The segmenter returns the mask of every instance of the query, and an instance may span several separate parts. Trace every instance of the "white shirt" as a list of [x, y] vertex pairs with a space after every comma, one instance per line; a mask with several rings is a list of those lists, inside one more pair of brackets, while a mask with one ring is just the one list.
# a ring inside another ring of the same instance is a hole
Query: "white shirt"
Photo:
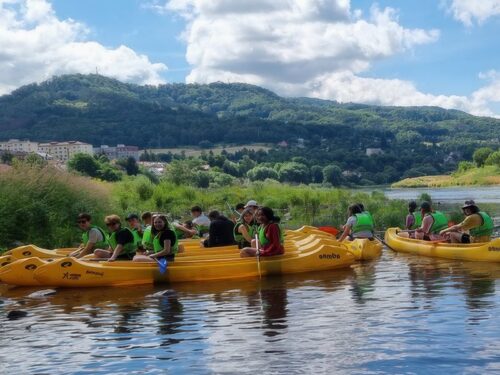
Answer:
[[208, 228], [210, 225], [210, 220], [207, 216], [202, 213], [201, 215], [191, 221], [195, 225], [203, 226]]

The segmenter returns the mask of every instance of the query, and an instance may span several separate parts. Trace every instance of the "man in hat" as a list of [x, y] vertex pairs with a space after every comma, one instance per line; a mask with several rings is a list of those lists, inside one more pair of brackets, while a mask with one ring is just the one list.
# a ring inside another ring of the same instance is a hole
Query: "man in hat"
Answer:
[[476, 243], [489, 242], [493, 231], [493, 221], [489, 215], [482, 211], [481, 212], [473, 200], [466, 200], [462, 208], [463, 212], [466, 217], [461, 223], [452, 226], [441, 231], [440, 234], [449, 238], [452, 243]]

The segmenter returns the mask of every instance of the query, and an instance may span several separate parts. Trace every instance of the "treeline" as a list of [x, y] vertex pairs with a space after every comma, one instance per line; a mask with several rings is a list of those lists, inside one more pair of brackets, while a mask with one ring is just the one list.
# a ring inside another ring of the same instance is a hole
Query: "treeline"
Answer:
[[[156, 86], [142, 86], [127, 84], [98, 75], [69, 75], [55, 78], [40, 84], [28, 85], [0, 98], [0, 137], [4, 139], [13, 138], [29, 138], [40, 141], [65, 140], [75, 139], [96, 145], [124, 143], [147, 148], [161, 148], [191, 145], [206, 147], [216, 144], [278, 143], [284, 141], [289, 145], [285, 148], [274, 147], [270, 152], [237, 154], [226, 157], [233, 162], [238, 162], [246, 155], [258, 164], [271, 163], [279, 176], [278, 163], [292, 162], [293, 157], [306, 158], [310, 182], [319, 181], [318, 169], [334, 165], [341, 169], [347, 182], [354, 184], [388, 183], [402, 178], [449, 172], [455, 169], [460, 161], [470, 159], [478, 146], [494, 147], [500, 140], [500, 120], [475, 117], [462, 112], [431, 107], [383, 107], [353, 104], [340, 104], [336, 102], [304, 98], [282, 98], [267, 90], [253, 85], [215, 83], [207, 85], [189, 84], [172, 84]], [[367, 148], [377, 149], [374, 155], [367, 156]]]

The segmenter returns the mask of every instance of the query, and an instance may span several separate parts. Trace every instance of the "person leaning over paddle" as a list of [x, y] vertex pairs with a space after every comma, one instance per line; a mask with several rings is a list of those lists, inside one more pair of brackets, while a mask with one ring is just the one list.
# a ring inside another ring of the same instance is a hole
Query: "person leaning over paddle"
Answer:
[[440, 234], [445, 236], [453, 243], [482, 243], [490, 241], [494, 226], [492, 218], [486, 213], [480, 210], [473, 200], [467, 200], [462, 208], [463, 212], [466, 217], [462, 222], [440, 231]]
[[95, 249], [94, 254], [97, 258], [108, 259], [108, 261], [113, 261], [120, 259], [128, 260], [132, 259], [136, 251], [137, 247], [133, 233], [129, 228], [121, 228], [121, 218], [117, 215], [105, 216], [105, 222], [110, 234], [108, 238], [109, 247], [106, 249]]
[[[430, 202], [425, 201], [421, 203], [420, 211], [422, 218], [422, 223], [420, 227], [415, 229], [413, 238], [421, 240], [434, 241], [443, 241], [446, 239], [438, 233], [442, 230], [448, 227], [448, 220], [442, 212], [438, 211], [433, 212]], [[408, 238], [412, 237], [411, 232], [401, 232], [397, 235]]]
[[366, 238], [373, 239], [374, 224], [372, 216], [366, 211], [362, 211], [362, 207], [358, 204], [353, 204], [348, 207], [348, 218], [346, 223], [343, 227], [343, 231], [338, 241], [342, 241], [347, 237], [351, 240], [358, 238]]
[[176, 236], [173, 230], [171, 230], [168, 220], [165, 215], [156, 215], [153, 220], [153, 224], [151, 233], [153, 237], [153, 251], [147, 251], [141, 254], [134, 255], [133, 261], [140, 262], [149, 262], [155, 259], [165, 258], [168, 261], [173, 261], [178, 251], [179, 247]]
[[79, 226], [83, 231], [82, 238], [82, 243], [78, 249], [69, 255], [74, 257], [79, 258], [92, 253], [96, 248], [101, 248], [108, 247], [107, 237], [103, 230], [99, 226], [92, 225], [91, 220], [91, 216], [86, 213], [80, 213], [77, 218], [77, 222]]
[[250, 209], [246, 209], [241, 213], [241, 217], [237, 221], [235, 225], [233, 230], [234, 238], [238, 245], [239, 249], [242, 249], [246, 247], [250, 247], [253, 238], [256, 232], [256, 226], [253, 213]]
[[252, 242], [252, 247], [245, 247], [240, 252], [240, 257], [252, 257], [256, 256], [258, 251], [261, 257], [278, 255], [282, 255], [284, 252], [283, 242], [284, 244], [284, 238], [282, 230], [279, 225], [280, 218], [275, 216], [273, 210], [268, 207], [261, 207], [256, 214], [257, 221], [260, 225], [258, 231], [258, 238], [259, 244], [256, 244], [254, 239]]

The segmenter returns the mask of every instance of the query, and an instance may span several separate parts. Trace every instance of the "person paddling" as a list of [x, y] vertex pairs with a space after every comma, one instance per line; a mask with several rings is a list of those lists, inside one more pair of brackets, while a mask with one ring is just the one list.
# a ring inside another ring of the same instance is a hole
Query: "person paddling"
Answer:
[[453, 243], [482, 243], [490, 241], [494, 226], [492, 218], [486, 213], [480, 210], [473, 200], [466, 200], [462, 208], [463, 212], [466, 217], [462, 222], [445, 229], [441, 230], [440, 234], [443, 235]]
[[151, 233], [153, 237], [153, 251], [147, 251], [141, 254], [134, 255], [133, 261], [140, 262], [149, 261], [149, 262], [155, 259], [165, 258], [169, 262], [174, 260], [179, 248], [178, 242], [174, 231], [170, 229], [170, 226], [168, 220], [165, 215], [156, 215], [153, 220], [153, 224]]
[[262, 257], [280, 255], [284, 254], [284, 245], [283, 247], [284, 239], [283, 232], [279, 225], [280, 218], [275, 216], [273, 210], [268, 207], [262, 207], [256, 212], [257, 221], [260, 225], [258, 231], [258, 238], [259, 244], [255, 243], [255, 240], [252, 241], [252, 247], [245, 247], [240, 252], [240, 257], [253, 257], [258, 255], [257, 252]]
[[445, 241], [444, 237], [440, 235], [440, 231], [448, 227], [448, 219], [442, 212], [438, 211], [433, 212], [430, 202], [424, 201], [420, 207], [420, 212], [422, 216], [422, 221], [421, 226], [412, 231], [398, 233], [399, 236], [408, 238], [414, 237], [415, 239], [431, 241]]

